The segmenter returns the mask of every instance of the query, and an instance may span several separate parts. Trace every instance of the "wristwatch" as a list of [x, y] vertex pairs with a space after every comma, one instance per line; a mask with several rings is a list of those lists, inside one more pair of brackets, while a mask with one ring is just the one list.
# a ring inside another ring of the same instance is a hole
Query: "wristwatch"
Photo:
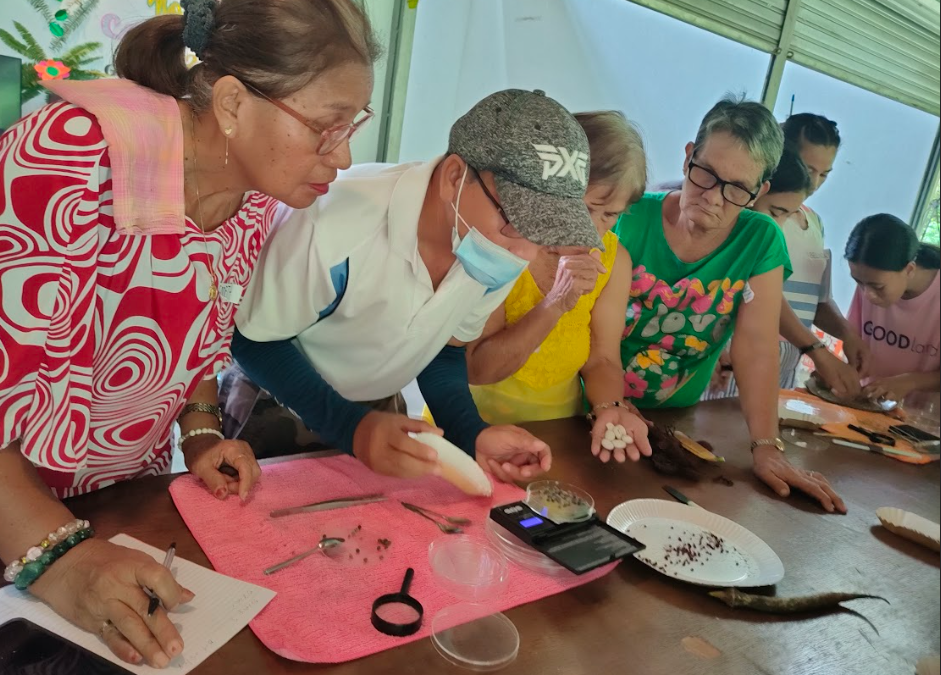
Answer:
[[771, 439], [758, 439], [752, 441], [750, 446], [752, 453], [756, 448], [766, 446], [773, 447], [783, 453], [785, 452], [785, 444], [781, 438], [775, 438]]
[[826, 345], [821, 341], [818, 340], [811, 344], [806, 346], [799, 349], [799, 353], [803, 356], [808, 354], [818, 349], [827, 349]]

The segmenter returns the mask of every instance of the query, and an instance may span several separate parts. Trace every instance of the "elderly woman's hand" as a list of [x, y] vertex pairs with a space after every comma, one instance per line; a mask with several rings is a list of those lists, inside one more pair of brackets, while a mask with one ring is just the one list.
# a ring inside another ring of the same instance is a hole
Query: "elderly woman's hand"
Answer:
[[[77, 545], [56, 562], [30, 587], [30, 591], [45, 602], [60, 615], [88, 632], [97, 633], [111, 650], [122, 660], [135, 664], [145, 661], [153, 667], [162, 668], [183, 651], [185, 643], [166, 612], [192, 600], [195, 595], [177, 583], [170, 572], [148, 554], [100, 540], [90, 539]], [[161, 600], [163, 605], [148, 617], [149, 598], [142, 587], [150, 588]]]
[[789, 497], [792, 487], [800, 490], [819, 502], [827, 512], [846, 513], [847, 509], [844, 503], [832, 488], [828, 480], [821, 474], [815, 471], [808, 471], [795, 467], [789, 463], [783, 453], [776, 448], [767, 446], [756, 447], [753, 454], [753, 469], [755, 474], [781, 497]]
[[[229, 440], [221, 440], [210, 434], [203, 434], [187, 439], [183, 445], [183, 452], [186, 465], [189, 471], [203, 481], [207, 488], [216, 498], [223, 500], [230, 494], [237, 494], [244, 502], [251, 489], [261, 476], [261, 471], [251, 447], [243, 441]], [[230, 467], [236, 472], [236, 476], [223, 473], [223, 465]]]
[[[641, 455], [650, 457], [652, 452], [648, 439], [648, 423], [637, 413], [632, 412], [629, 408], [613, 406], [597, 411], [591, 432], [592, 439], [591, 452], [603, 462], [607, 463], [613, 458], [617, 463], [622, 463], [629, 459], [636, 462], [640, 459]], [[625, 442], [624, 447], [617, 447], [621, 443], [611, 442], [612, 448], [604, 447], [609, 424], [613, 428], [619, 425], [625, 430], [631, 442]]]

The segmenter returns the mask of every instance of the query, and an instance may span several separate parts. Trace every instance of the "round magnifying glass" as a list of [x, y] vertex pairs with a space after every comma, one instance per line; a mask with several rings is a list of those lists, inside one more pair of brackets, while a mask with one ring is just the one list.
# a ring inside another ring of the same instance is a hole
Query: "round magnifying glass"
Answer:
[[375, 629], [384, 634], [395, 637], [403, 637], [412, 635], [418, 631], [422, 625], [423, 607], [417, 600], [408, 594], [409, 589], [415, 572], [412, 568], [408, 568], [405, 574], [400, 592], [383, 595], [375, 600], [372, 607], [371, 622]]

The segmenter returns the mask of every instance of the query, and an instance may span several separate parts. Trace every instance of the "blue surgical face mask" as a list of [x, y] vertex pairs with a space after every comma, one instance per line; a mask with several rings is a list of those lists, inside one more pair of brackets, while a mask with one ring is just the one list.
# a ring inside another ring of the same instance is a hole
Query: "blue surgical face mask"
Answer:
[[[460, 200], [468, 169], [466, 165], [458, 191], [456, 202], [451, 204], [455, 214], [454, 228], [452, 234], [452, 250], [468, 275], [490, 291], [494, 291], [516, 280], [527, 267], [528, 262], [490, 240], [475, 228], [470, 226], [459, 213]], [[459, 233], [459, 222], [469, 231], [462, 239]]]

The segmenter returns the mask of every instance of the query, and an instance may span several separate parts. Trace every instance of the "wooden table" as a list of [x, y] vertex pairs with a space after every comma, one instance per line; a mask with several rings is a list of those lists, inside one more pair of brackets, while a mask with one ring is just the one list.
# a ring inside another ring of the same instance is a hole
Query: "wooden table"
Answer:
[[[870, 621], [878, 633], [863, 618], [847, 613], [787, 619], [732, 610], [705, 595], [705, 590], [665, 578], [637, 561], [627, 561], [604, 578], [574, 590], [507, 612], [521, 634], [520, 658], [504, 672], [516, 675], [912, 675], [916, 659], [939, 649], [939, 556], [882, 530], [873, 512], [880, 506], [895, 506], [939, 519], [939, 465], [911, 466], [856, 450], [832, 446], [808, 436], [809, 448], [789, 447], [792, 463], [825, 473], [848, 504], [849, 516], [825, 515], [807, 499], [780, 500], [751, 476], [746, 431], [736, 401], [715, 401], [684, 411], [665, 411], [651, 416], [659, 422], [670, 422], [698, 439], [708, 439], [728, 460], [722, 472], [735, 483], [731, 488], [708, 480], [699, 484], [658, 476], [649, 465], [603, 465], [590, 455], [584, 421], [564, 420], [533, 424], [528, 428], [552, 445], [555, 455], [550, 477], [566, 480], [590, 490], [602, 515], [622, 501], [645, 497], [666, 498], [660, 487], [668, 481], [704, 507], [736, 521], [765, 539], [783, 560], [787, 574], [776, 590], [782, 596], [840, 590], [884, 595], [892, 605], [866, 599], [850, 604]], [[76, 514], [93, 521], [101, 537], [124, 532], [159, 547], [169, 540], [177, 541], [178, 555], [208, 566], [207, 560], [178, 515], [166, 490], [172, 476], [124, 483], [69, 501]], [[200, 675], [247, 675], [296, 673], [363, 674], [444, 674], [465, 672], [442, 661], [428, 639], [337, 667], [290, 662], [273, 654], [246, 628], [195, 671]], [[686, 651], [682, 641], [688, 637], [702, 638], [722, 653], [708, 660]]]

